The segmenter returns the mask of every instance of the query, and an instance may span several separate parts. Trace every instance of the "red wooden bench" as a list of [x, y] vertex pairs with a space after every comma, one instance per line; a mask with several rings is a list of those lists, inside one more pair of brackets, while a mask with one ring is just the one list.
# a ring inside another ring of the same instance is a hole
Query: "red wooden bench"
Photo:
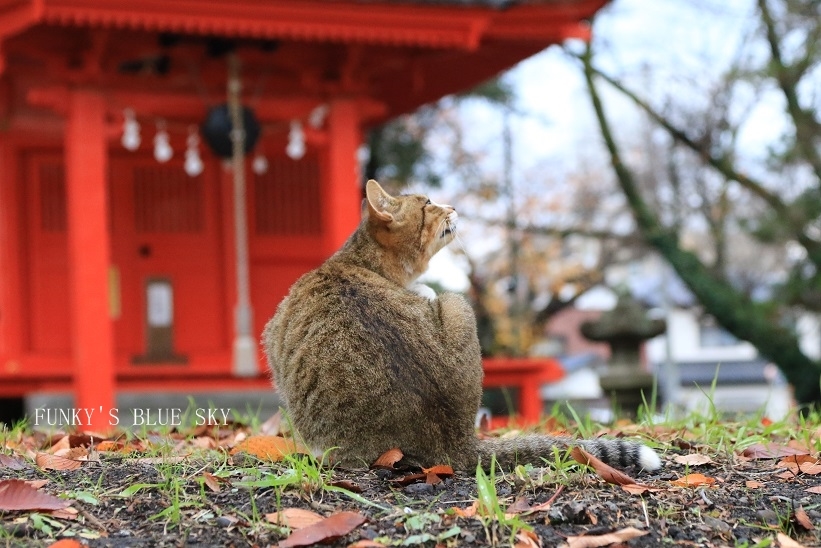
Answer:
[[483, 359], [484, 375], [483, 387], [488, 388], [498, 388], [505, 387], [518, 388], [517, 414], [513, 417], [494, 417], [491, 421], [492, 427], [507, 425], [512, 421], [522, 426], [535, 424], [540, 421], [543, 409], [543, 404], [540, 394], [540, 389], [543, 384], [557, 381], [563, 378], [565, 373], [560, 363], [552, 358], [517, 358], [496, 357]]

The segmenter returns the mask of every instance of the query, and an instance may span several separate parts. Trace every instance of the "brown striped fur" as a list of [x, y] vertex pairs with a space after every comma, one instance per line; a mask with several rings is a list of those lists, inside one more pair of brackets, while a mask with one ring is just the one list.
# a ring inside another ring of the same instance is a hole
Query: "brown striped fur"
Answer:
[[[426, 297], [412, 284], [426, 269], [430, 258], [452, 240], [457, 214], [451, 206], [435, 204], [422, 195], [390, 196], [373, 180], [366, 187], [367, 209], [360, 225], [343, 247], [320, 267], [299, 278], [264, 329], [263, 342], [278, 390], [299, 434], [316, 453], [335, 447], [335, 460], [351, 465], [369, 465], [388, 449], [399, 447], [409, 462], [425, 466], [448, 463], [461, 470], [474, 468], [479, 460], [488, 465], [492, 454], [506, 467], [518, 462], [542, 463], [541, 457], [552, 458], [553, 448], [564, 449], [572, 440], [545, 436], [527, 436], [505, 440], [478, 441], [473, 427], [482, 391], [482, 364], [473, 311], [462, 295], [449, 293]], [[640, 464], [643, 445], [615, 440], [581, 441], [590, 452], [616, 465]]]

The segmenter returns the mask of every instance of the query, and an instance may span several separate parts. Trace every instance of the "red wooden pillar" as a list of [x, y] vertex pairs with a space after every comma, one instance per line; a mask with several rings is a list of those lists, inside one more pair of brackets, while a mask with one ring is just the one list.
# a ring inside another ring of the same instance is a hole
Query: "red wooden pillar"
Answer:
[[10, 356], [19, 356], [22, 352], [23, 335], [22, 330], [24, 313], [20, 297], [22, 284], [20, 264], [19, 213], [19, 186], [18, 182], [19, 172], [16, 152], [10, 145], [7, 139], [0, 139], [0, 163], [3, 167], [0, 177], [0, 368], [0, 373], [12, 375], [20, 372], [20, 362], [4, 359]]
[[115, 405], [115, 356], [112, 320], [110, 316], [109, 297], [110, 238], [107, 208], [107, 154], [104, 98], [99, 92], [86, 89], [76, 89], [69, 92], [67, 125], [65, 135], [65, 151], [69, 260], [69, 286], [71, 293], [72, 346], [74, 362], [74, 384], [75, 406], [92, 411], [90, 427], [95, 430], [107, 430], [109, 425], [109, 412]]
[[349, 100], [335, 100], [331, 104], [328, 120], [329, 141], [328, 146], [328, 169], [323, 182], [323, 221], [324, 225], [323, 248], [325, 255], [330, 255], [338, 249], [358, 225], [360, 218], [361, 199], [359, 163], [357, 155], [362, 139], [359, 108], [356, 102]]

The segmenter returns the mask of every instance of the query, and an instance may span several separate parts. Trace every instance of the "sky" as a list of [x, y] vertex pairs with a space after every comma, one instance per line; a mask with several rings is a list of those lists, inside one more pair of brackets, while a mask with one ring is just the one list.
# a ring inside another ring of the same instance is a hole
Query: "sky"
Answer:
[[[754, 0], [616, 0], [600, 12], [594, 27], [594, 47], [597, 52], [597, 65], [611, 75], [620, 76], [644, 93], [673, 92], [690, 89], [692, 85], [706, 86], [731, 62], [741, 43], [750, 32], [750, 16], [754, 8]], [[548, 168], [558, 177], [573, 170], [588, 156], [596, 153], [600, 137], [578, 63], [556, 45], [520, 63], [504, 76], [515, 88], [517, 110], [524, 114], [513, 118], [514, 149], [514, 180]], [[479, 150], [494, 150], [500, 156], [502, 117], [499, 112], [481, 105], [469, 105], [469, 118], [476, 128], [468, 132], [467, 146]], [[435, 280], [449, 290], [463, 291], [468, 287], [464, 265], [447, 250], [433, 258], [428, 272], [422, 280]], [[779, 107], [775, 106], [755, 114], [743, 138], [752, 146], [763, 146], [763, 135], [771, 134], [774, 124], [779, 123]], [[602, 86], [606, 109], [614, 126], [628, 128], [637, 121], [626, 101]], [[473, 255], [481, 255], [483, 247], [492, 246], [490, 242], [474, 242], [465, 234], [464, 244]], [[434, 196], [436, 200], [450, 203], [449, 189], [445, 187]], [[643, 77], [647, 65], [655, 67], [651, 85]], [[579, 51], [583, 44], [570, 42], [568, 48]]]

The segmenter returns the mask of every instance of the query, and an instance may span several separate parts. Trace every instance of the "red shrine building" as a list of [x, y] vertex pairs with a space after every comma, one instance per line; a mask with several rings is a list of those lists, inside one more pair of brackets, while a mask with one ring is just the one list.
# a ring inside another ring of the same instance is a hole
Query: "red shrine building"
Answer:
[[[551, 45], [572, 38], [588, 39], [587, 19], [607, 0], [404, 0], [142, 0], [0, 0], [0, 398], [16, 398], [33, 391], [72, 391], [77, 407], [112, 408], [117, 390], [195, 390], [271, 386], [257, 336], [293, 281], [335, 251], [359, 222], [362, 184], [358, 156], [367, 129], [443, 96], [470, 88]], [[230, 132], [235, 120], [245, 133]]]

